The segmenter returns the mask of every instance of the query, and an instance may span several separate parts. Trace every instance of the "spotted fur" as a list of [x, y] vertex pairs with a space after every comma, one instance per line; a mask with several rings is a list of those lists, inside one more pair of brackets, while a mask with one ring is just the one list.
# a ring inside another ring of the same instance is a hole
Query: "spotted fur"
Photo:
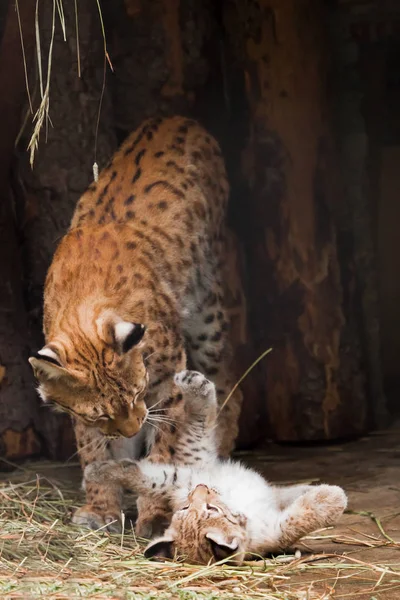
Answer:
[[[173, 374], [187, 367], [187, 361], [212, 379], [217, 384], [219, 405], [236, 382], [231, 372], [228, 336], [229, 321], [225, 307], [221, 280], [224, 246], [224, 224], [228, 187], [224, 164], [217, 142], [195, 121], [179, 117], [150, 119], [128, 138], [105, 169], [79, 200], [69, 230], [60, 243], [47, 276], [44, 297], [44, 329], [46, 346], [30, 360], [39, 381], [39, 392], [43, 400], [72, 414], [82, 465], [113, 457], [137, 457], [143, 449], [151, 447], [151, 456], [168, 461], [173, 455], [182, 395], [173, 384]], [[90, 483], [86, 488], [87, 504], [75, 517], [81, 523], [104, 525], [106, 520], [119, 515], [120, 495]], [[226, 456], [233, 450], [242, 395], [237, 391], [221, 414], [217, 431], [218, 452]], [[166, 431], [171, 439], [169, 444], [162, 443]], [[153, 406], [161, 409], [159, 413], [148, 415]]]

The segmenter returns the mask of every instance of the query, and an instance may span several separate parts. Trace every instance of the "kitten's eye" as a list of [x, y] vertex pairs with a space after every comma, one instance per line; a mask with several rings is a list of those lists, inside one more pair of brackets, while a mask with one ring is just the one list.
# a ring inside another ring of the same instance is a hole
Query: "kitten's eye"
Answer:
[[189, 509], [189, 505], [183, 507], [179, 510], [184, 511]]
[[207, 510], [211, 511], [212, 512], [221, 512], [219, 508], [213, 505], [209, 504], [207, 504]]

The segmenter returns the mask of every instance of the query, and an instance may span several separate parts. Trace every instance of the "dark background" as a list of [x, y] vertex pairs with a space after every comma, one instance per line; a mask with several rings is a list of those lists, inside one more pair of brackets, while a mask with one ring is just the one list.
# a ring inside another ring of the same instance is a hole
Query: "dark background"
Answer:
[[[42, 128], [32, 171], [27, 150], [35, 124], [32, 119], [42, 100], [35, 36], [35, 0], [18, 2], [33, 115], [29, 109], [15, 0], [0, 4], [0, 436], [0, 454], [12, 460], [40, 454], [63, 459], [73, 453], [73, 439], [68, 419], [39, 406], [27, 357], [42, 345], [41, 324], [43, 281], [55, 247], [68, 226], [76, 201], [93, 178], [92, 166], [96, 159], [101, 169], [121, 141], [149, 115], [182, 113], [196, 117], [219, 139], [226, 158], [232, 188], [229, 218], [233, 233], [227, 281], [236, 361], [239, 376], [267, 347], [274, 349], [245, 380], [240, 446], [250, 447], [270, 438], [280, 442], [316, 442], [355, 437], [388, 424], [396, 413], [399, 382], [397, 360], [400, 355], [400, 243], [397, 229], [400, 218], [400, 10], [396, 1], [354, 0], [102, 0], [107, 49], [114, 71], [108, 68], [102, 97], [105, 60], [104, 42], [96, 0], [78, 0], [78, 37], [74, 3], [64, 1], [66, 40], [56, 11], [49, 94], [49, 120]], [[52, 25], [53, 0], [39, 2], [39, 24], [43, 75], [46, 82]], [[235, 277], [235, 266], [241, 267], [242, 285]], [[78, 72], [77, 37], [79, 42], [80, 76]], [[98, 129], [97, 120], [101, 96], [102, 106]]]

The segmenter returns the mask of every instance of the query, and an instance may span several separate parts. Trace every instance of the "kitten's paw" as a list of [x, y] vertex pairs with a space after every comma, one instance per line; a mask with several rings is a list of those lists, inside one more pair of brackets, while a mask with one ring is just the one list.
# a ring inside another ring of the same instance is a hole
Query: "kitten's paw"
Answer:
[[100, 483], [107, 482], [113, 479], [113, 475], [118, 467], [117, 461], [98, 461], [91, 463], [87, 465], [84, 471], [84, 478], [86, 482]]
[[305, 494], [298, 499], [306, 511], [313, 511], [314, 515], [318, 520], [321, 526], [328, 526], [334, 523], [343, 513], [347, 506], [347, 497], [343, 489], [337, 486], [323, 484], [313, 487]]
[[211, 400], [215, 402], [216, 393], [215, 392], [215, 385], [199, 372], [191, 370], [185, 370], [176, 374], [174, 378], [175, 384], [185, 393], [192, 395], [207, 397]]
[[170, 516], [163, 513], [164, 514], [157, 514], [149, 518], [138, 518], [135, 528], [135, 532], [137, 536], [148, 540], [162, 535], [169, 525], [171, 520]]
[[186, 370], [180, 372], [175, 375], [174, 380], [175, 384], [181, 389], [184, 397], [185, 405], [186, 410], [193, 416], [200, 417], [207, 420], [207, 425], [211, 426], [216, 417], [216, 409], [217, 405], [215, 385], [202, 374], [196, 371]]
[[85, 482], [103, 483], [112, 482], [122, 482], [128, 471], [137, 466], [135, 461], [128, 459], [123, 459], [119, 461], [110, 460], [106, 461], [99, 461], [91, 463], [85, 468], [84, 475]]
[[103, 530], [112, 533], [121, 533], [121, 513], [116, 509], [102, 512], [97, 508], [90, 505], [86, 505], [78, 509], [77, 509], [72, 518], [72, 523], [76, 524], [76, 525], [94, 530], [102, 529]]

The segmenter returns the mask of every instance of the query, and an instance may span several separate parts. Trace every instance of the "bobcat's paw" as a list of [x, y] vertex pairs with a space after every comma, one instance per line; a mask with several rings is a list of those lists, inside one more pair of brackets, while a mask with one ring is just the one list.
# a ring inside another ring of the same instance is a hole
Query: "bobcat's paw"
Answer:
[[97, 508], [90, 505], [85, 505], [77, 509], [72, 518], [72, 523], [82, 527], [85, 527], [94, 530], [101, 529], [110, 533], [121, 533], [121, 514], [117, 509], [106, 511], [101, 511]]

